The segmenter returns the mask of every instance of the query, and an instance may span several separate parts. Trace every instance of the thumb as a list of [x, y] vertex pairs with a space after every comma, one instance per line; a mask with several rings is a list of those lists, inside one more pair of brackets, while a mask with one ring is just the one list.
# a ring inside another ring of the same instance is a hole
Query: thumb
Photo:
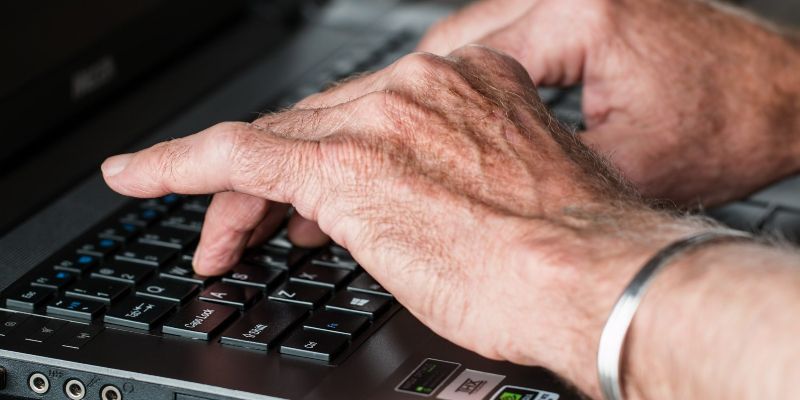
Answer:
[[571, 24], [566, 24], [556, 16], [543, 16], [549, 10], [544, 10], [537, 6], [510, 24], [494, 31], [479, 39], [477, 43], [502, 51], [518, 60], [526, 69], [536, 85], [557, 86], [569, 86], [582, 82], [587, 56], [588, 42], [583, 34]]
[[455, 49], [472, 42], [492, 31], [513, 21], [525, 12], [536, 0], [483, 0], [472, 3], [455, 13], [435, 23], [426, 33], [418, 45], [416, 50], [441, 55], [446, 55]]

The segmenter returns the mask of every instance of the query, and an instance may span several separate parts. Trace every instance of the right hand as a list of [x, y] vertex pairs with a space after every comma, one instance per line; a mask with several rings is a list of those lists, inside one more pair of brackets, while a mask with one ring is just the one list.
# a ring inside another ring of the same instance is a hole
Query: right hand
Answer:
[[687, 205], [699, 202], [708, 206], [741, 197], [773, 181], [800, 171], [800, 80], [800, 56], [796, 44], [748, 18], [707, 2], [688, 0], [488, 0], [477, 2], [434, 25], [417, 49], [442, 55], [467, 43], [477, 42], [507, 52], [523, 64], [537, 85], [583, 85], [583, 110], [588, 130], [579, 136], [591, 147], [607, 155], [645, 195], [669, 199]]
[[[444, 58], [421, 53], [406, 56], [388, 68], [305, 99], [300, 107], [261, 118], [252, 124], [227, 123], [132, 154], [116, 156], [104, 162], [103, 171], [108, 185], [125, 196], [155, 197], [170, 193], [194, 194], [227, 191], [262, 199], [293, 204], [299, 214], [318, 222], [323, 231], [349, 250], [362, 267], [396, 297], [408, 310], [439, 335], [487, 357], [549, 367], [590, 394], [597, 394], [595, 366], [597, 337], [614, 300], [642, 262], [665, 244], [699, 229], [696, 225], [648, 210], [620, 179], [547, 113], [524, 69], [513, 59], [481, 46], [464, 46]], [[207, 220], [202, 235], [219, 230], [219, 224], [233, 221]], [[252, 220], [242, 219], [239, 233], [259, 222], [257, 214]]]

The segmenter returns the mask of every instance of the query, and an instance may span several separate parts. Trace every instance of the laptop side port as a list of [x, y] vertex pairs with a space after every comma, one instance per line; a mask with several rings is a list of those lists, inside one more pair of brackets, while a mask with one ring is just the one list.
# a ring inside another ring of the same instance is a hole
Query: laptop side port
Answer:
[[64, 391], [67, 397], [71, 400], [82, 400], [86, 395], [86, 389], [84, 385], [80, 380], [76, 379], [71, 379], [66, 382], [64, 387]]
[[43, 374], [38, 372], [31, 374], [28, 380], [28, 383], [30, 390], [37, 394], [44, 394], [48, 392], [50, 388], [50, 383], [48, 378]]
[[6, 386], [7, 372], [5, 368], [1, 367], [0, 368], [0, 390], [4, 390]]
[[100, 396], [102, 400], [123, 400], [123, 396], [120, 390], [116, 386], [112, 385], [107, 385], [102, 388]]

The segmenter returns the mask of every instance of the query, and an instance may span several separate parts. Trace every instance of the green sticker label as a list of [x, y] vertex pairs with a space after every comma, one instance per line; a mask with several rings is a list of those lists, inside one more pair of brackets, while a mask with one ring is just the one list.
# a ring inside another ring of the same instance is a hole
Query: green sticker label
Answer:
[[433, 359], [426, 359], [395, 389], [399, 391], [418, 395], [429, 396], [437, 390], [460, 366], [461, 364]]
[[560, 396], [555, 393], [514, 386], [504, 386], [499, 390], [498, 390], [492, 398], [492, 400], [557, 400]]

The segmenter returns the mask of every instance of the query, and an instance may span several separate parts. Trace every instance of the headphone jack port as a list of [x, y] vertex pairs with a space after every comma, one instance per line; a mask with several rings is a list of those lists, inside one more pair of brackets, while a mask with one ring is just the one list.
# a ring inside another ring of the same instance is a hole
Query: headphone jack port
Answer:
[[50, 387], [50, 383], [48, 378], [43, 374], [38, 372], [33, 374], [29, 377], [28, 382], [30, 390], [37, 394], [44, 394], [48, 392]]
[[121, 392], [116, 386], [112, 385], [107, 385], [102, 388], [101, 392], [101, 396], [100, 396], [102, 400], [124, 400]]
[[66, 382], [64, 389], [65, 393], [70, 400], [83, 400], [86, 395], [86, 389], [84, 385], [80, 380], [76, 379], [71, 379]]

